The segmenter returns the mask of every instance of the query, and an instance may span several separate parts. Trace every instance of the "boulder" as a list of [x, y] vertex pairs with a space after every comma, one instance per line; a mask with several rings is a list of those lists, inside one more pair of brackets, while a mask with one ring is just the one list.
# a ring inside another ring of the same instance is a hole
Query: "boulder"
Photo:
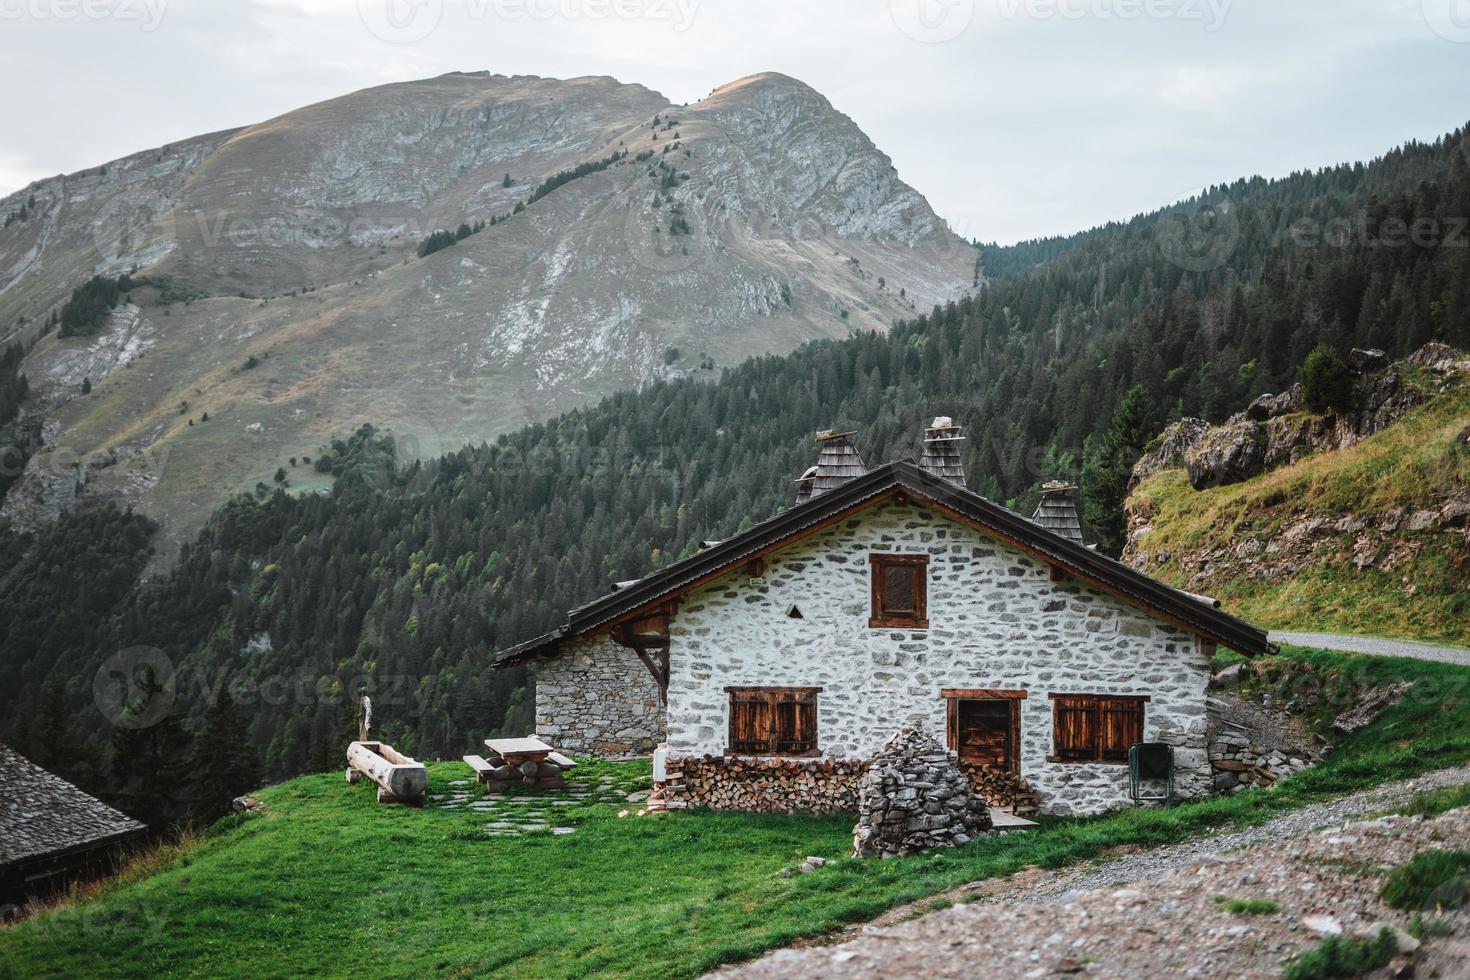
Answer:
[[950, 752], [918, 727], [903, 727], [874, 756], [858, 787], [858, 821], [854, 828], [854, 855], [861, 857], [892, 857], [963, 844], [993, 828], [985, 801], [971, 792], [969, 781]]
[[1136, 485], [1155, 473], [1178, 465], [1182, 462], [1186, 454], [1209, 428], [1208, 422], [1197, 418], [1184, 418], [1167, 426], [1153, 445], [1134, 465], [1130, 480], [1130, 487]]
[[1447, 372], [1456, 368], [1463, 356], [1453, 348], [1439, 342], [1430, 342], [1404, 358], [1407, 363], [1425, 367], [1440, 373]]
[[1350, 368], [1360, 373], [1374, 373], [1387, 369], [1391, 362], [1386, 352], [1380, 349], [1366, 349], [1354, 348], [1350, 351], [1348, 362]]
[[1267, 441], [1264, 428], [1258, 422], [1244, 418], [1209, 430], [1185, 455], [1185, 464], [1191, 485], [1198, 490], [1237, 483], [1249, 479], [1263, 471]]

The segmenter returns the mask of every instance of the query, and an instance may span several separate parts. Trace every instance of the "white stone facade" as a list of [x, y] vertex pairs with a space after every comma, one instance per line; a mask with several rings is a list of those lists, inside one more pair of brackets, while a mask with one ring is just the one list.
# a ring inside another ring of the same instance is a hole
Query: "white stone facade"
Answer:
[[537, 736], [567, 753], [607, 756], [651, 752], [664, 738], [664, 713], [656, 681], [636, 655], [605, 636], [581, 639], [564, 644], [559, 655], [539, 664], [535, 675]]
[[[1052, 762], [1051, 693], [1147, 695], [1144, 738], [1171, 742], [1176, 748], [1176, 792], [1186, 799], [1211, 792], [1205, 709], [1210, 662], [1188, 630], [1078, 579], [1051, 582], [1049, 565], [917, 503], [877, 505], [768, 557], [763, 575], [749, 576], [742, 566], [684, 597], [671, 623], [667, 734], [670, 757], [726, 754], [728, 686], [818, 686], [818, 743], [824, 758], [867, 759], [903, 725], [919, 725], [944, 740], [947, 723], [943, 688], [989, 688], [1027, 691], [1021, 706], [1020, 773], [1039, 793], [1045, 813], [1095, 813], [1129, 802], [1127, 765]], [[928, 630], [869, 628], [871, 553], [928, 553]], [[649, 676], [632, 654], [618, 650], [630, 665], [623, 681], [642, 683]], [[566, 697], [572, 674], [557, 673], [558, 698]]]

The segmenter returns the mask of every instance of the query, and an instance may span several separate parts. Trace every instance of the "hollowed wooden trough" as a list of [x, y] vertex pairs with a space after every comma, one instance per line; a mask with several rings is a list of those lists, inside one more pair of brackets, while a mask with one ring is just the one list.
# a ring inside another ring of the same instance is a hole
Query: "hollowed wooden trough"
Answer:
[[379, 786], [378, 802], [416, 804], [422, 801], [427, 785], [426, 769], [422, 764], [400, 753], [385, 743], [370, 741], [353, 741], [347, 749], [348, 770], [347, 779], [353, 783], [355, 774], [366, 776]]

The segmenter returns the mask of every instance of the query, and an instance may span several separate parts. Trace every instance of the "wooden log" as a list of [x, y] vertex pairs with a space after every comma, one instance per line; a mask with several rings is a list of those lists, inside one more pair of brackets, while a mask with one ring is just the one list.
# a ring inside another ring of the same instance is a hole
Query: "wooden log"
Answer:
[[400, 801], [415, 800], [423, 796], [427, 783], [426, 771], [423, 765], [397, 752], [383, 743], [354, 741], [348, 746], [347, 757], [350, 765], [376, 783], [391, 796]]
[[355, 784], [362, 779], [362, 774], [355, 769], [349, 766], [345, 771], [345, 776], [347, 784]]

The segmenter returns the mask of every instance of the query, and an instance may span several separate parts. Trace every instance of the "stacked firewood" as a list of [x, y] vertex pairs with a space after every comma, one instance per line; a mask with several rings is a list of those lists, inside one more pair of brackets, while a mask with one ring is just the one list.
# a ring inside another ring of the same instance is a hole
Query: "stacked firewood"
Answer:
[[974, 762], [960, 761], [958, 765], [968, 778], [972, 792], [981, 797], [989, 806], [1006, 811], [1022, 817], [1029, 817], [1039, 813], [1040, 797], [1024, 778], [1010, 771]]
[[695, 806], [713, 809], [776, 813], [856, 811], [859, 781], [867, 769], [866, 761], [847, 761], [703, 756], [668, 759], [668, 778], [664, 788], [668, 808], [677, 809]]
[[492, 752], [484, 759], [491, 767], [483, 773], [482, 782], [493, 792], [502, 792], [511, 785], [522, 785], [537, 789], [564, 789], [567, 785], [563, 775], [564, 767], [549, 759], [517, 761], [514, 756], [509, 760]]

